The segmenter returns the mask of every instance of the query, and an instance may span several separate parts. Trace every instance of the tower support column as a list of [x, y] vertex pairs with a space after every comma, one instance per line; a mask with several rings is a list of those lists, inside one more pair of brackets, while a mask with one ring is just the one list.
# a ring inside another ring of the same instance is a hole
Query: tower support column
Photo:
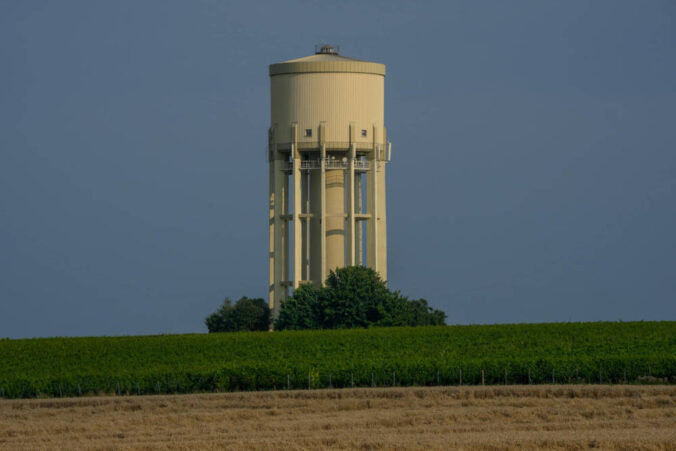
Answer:
[[270, 306], [275, 316], [278, 312], [280, 304], [288, 296], [288, 290], [285, 282], [288, 278], [288, 225], [287, 221], [288, 213], [288, 176], [286, 172], [287, 159], [283, 153], [277, 151], [274, 145], [271, 166], [271, 203], [270, 212], [272, 216], [270, 222], [270, 236], [272, 240], [270, 244], [271, 256], [271, 291]]
[[275, 176], [277, 168], [275, 164], [276, 144], [274, 140], [274, 128], [270, 128], [269, 133], [268, 162], [269, 160], [269, 295], [268, 300], [270, 308], [273, 309], [275, 305], [275, 292], [277, 288], [275, 285], [276, 275], [276, 261], [280, 257], [275, 255], [275, 233], [279, 226], [275, 212], [275, 201], [277, 200], [275, 188]]
[[355, 237], [356, 233], [355, 224], [355, 173], [356, 145], [352, 142], [348, 156], [347, 181], [346, 191], [347, 197], [347, 266], [354, 266], [356, 261], [356, 241]]
[[378, 179], [377, 175], [378, 155], [379, 144], [377, 142], [378, 127], [373, 126], [374, 138], [374, 143], [371, 151], [367, 156], [369, 167], [367, 171], [367, 182], [366, 186], [367, 196], [367, 209], [369, 216], [367, 220], [367, 266], [377, 272], [379, 271], [378, 252], [378, 230], [377, 223], [378, 201], [378, 192], [377, 185]]
[[387, 227], [386, 204], [386, 165], [388, 158], [388, 146], [386, 128], [382, 127], [382, 143], [379, 147], [376, 176], [377, 202], [376, 215], [377, 239], [376, 247], [378, 272], [383, 281], [387, 281]]
[[293, 124], [292, 129], [292, 134], [294, 141], [291, 145], [291, 152], [293, 176], [293, 241], [294, 245], [293, 260], [293, 289], [297, 288], [302, 280], [302, 271], [303, 249], [302, 243], [303, 239], [301, 220], [302, 197], [301, 194], [301, 161], [297, 142], [297, 124]]
[[310, 269], [309, 265], [310, 259], [310, 219], [309, 196], [309, 170], [302, 170], [300, 185], [301, 194], [300, 198], [302, 219], [301, 223], [302, 227], [302, 260], [301, 264], [302, 268], [301, 277], [302, 281], [310, 280]]
[[[356, 265], [362, 266], [364, 264], [363, 257], [363, 223], [361, 219], [355, 220], [356, 232], [355, 238], [356, 254]], [[355, 214], [361, 214], [363, 209], [362, 192], [362, 173], [360, 172], [355, 174], [355, 182], [354, 186], [355, 194]]]
[[320, 237], [321, 255], [321, 261], [320, 268], [321, 268], [319, 284], [321, 286], [328, 276], [326, 258], [327, 252], [326, 233], [327, 229], [326, 224], [326, 159], [327, 161], [326, 152], [326, 147], [323, 143], [321, 147], [320, 176], [320, 202], [321, 206], [320, 213], [321, 233]]

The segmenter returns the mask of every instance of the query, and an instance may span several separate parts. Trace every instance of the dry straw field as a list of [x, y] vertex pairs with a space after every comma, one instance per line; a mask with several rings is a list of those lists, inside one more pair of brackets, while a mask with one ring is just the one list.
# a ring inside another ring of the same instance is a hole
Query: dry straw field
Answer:
[[0, 449], [75, 449], [79, 448], [116, 449], [199, 449], [222, 448], [237, 449], [370, 448], [446, 449], [547, 448], [676, 449], [676, 386], [551, 386], [518, 386], [391, 388], [198, 394], [194, 395], [101, 397], [13, 400], [0, 400]]

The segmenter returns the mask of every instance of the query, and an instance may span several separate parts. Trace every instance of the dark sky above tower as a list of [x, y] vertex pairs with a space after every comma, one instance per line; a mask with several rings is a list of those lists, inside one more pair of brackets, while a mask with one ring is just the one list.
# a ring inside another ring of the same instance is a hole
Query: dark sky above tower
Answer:
[[203, 320], [225, 297], [267, 296], [267, 128], [269, 120], [269, 64], [312, 54], [316, 43], [338, 43], [344, 56], [386, 63], [386, 123], [393, 150], [388, 176], [388, 270], [390, 286], [447, 312], [451, 324], [560, 321], [676, 319], [676, 3], [669, 1], [326, 2], [118, 1], [7, 1], [0, 6], [0, 337], [177, 333], [205, 331]]

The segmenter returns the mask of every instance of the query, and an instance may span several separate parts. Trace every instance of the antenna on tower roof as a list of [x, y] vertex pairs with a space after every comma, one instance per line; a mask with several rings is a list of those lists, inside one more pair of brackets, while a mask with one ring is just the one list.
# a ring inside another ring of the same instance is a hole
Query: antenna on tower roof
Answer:
[[337, 55], [339, 54], [340, 46], [336, 45], [326, 44], [317, 44], [319, 45], [315, 45], [315, 54], [330, 54]]

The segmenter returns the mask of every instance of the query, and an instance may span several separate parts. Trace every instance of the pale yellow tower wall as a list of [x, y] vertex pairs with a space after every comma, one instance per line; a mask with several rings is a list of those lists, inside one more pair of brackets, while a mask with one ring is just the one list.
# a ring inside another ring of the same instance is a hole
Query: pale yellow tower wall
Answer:
[[[318, 142], [320, 121], [328, 124], [325, 140], [329, 148], [337, 145], [341, 147], [350, 143], [350, 123], [354, 123], [357, 132], [354, 137], [355, 143], [367, 145], [374, 142], [372, 134], [375, 125], [379, 131], [384, 127], [384, 76], [376, 74], [356, 73], [294, 73], [271, 76], [271, 124], [275, 127], [277, 143], [290, 143], [292, 139], [289, 126], [295, 121], [298, 125], [298, 144]], [[312, 130], [312, 137], [306, 137], [304, 133], [308, 129]], [[383, 143], [383, 136], [376, 136], [376, 142]], [[367, 136], [361, 136], [361, 130], [367, 130]]]

